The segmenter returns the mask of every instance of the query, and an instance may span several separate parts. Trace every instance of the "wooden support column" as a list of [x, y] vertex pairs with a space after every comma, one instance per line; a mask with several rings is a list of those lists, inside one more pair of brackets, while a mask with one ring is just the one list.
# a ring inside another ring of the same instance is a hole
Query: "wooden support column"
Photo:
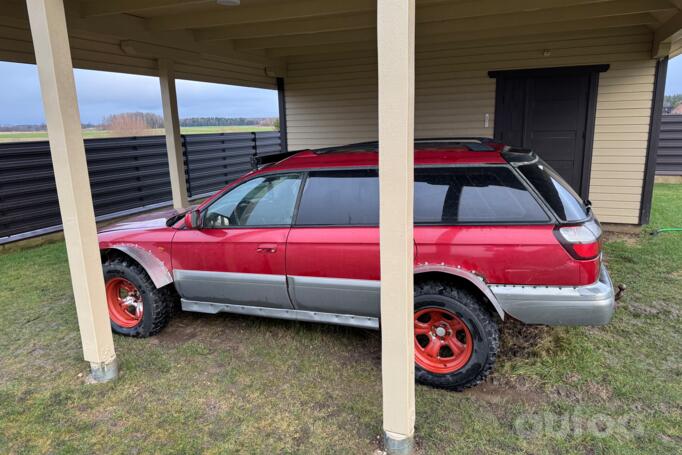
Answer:
[[116, 378], [118, 371], [106, 301], [93, 206], [72, 65], [64, 8], [62, 0], [26, 0], [36, 61], [38, 69], [49, 140], [74, 296], [85, 360], [91, 363], [92, 375], [95, 380], [102, 382]]
[[381, 293], [383, 416], [385, 448], [389, 454], [413, 454], [413, 438], [415, 415], [414, 380], [413, 278], [414, 245], [413, 241], [414, 125], [414, 54], [415, 0], [377, 0], [377, 13], [379, 148]]
[[189, 206], [185, 176], [185, 169], [183, 155], [182, 141], [180, 133], [180, 126], [175, 81], [174, 66], [172, 61], [167, 59], [159, 59], [159, 74], [162, 102], [167, 151], [173, 202], [174, 208], [179, 209], [185, 208]]

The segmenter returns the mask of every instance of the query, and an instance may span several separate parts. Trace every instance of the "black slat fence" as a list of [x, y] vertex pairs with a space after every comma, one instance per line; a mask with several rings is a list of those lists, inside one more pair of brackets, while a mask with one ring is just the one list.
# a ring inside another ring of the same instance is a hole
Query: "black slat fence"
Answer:
[[657, 154], [656, 175], [667, 176], [682, 176], [682, 115], [663, 115], [662, 117]]
[[[85, 144], [95, 214], [100, 221], [167, 205], [172, 200], [165, 142], [165, 136], [86, 139]], [[61, 230], [61, 221], [48, 141], [33, 142], [0, 143], [0, 244]], [[208, 196], [251, 169], [251, 157], [281, 152], [280, 132], [259, 132], [255, 133], [232, 133], [189, 135], [182, 135], [188, 193], [192, 199]]]

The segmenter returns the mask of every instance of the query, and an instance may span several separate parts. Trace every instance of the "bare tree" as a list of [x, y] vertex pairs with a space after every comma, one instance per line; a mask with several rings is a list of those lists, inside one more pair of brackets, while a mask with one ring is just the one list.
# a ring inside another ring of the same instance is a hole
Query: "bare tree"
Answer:
[[161, 117], [153, 113], [131, 112], [126, 113], [114, 114], [106, 117], [103, 123], [105, 129], [111, 131], [114, 136], [136, 136], [150, 134], [150, 129], [163, 127], [163, 122]]

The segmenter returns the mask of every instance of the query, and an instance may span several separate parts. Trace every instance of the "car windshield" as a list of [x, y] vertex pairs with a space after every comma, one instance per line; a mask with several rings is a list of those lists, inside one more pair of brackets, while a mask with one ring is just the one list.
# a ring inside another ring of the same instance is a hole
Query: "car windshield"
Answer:
[[567, 182], [566, 182], [546, 163], [540, 159], [530, 163], [519, 165], [518, 168], [521, 172], [534, 187], [552, 209], [560, 220], [566, 222], [573, 222], [582, 221], [589, 217], [589, 212], [590, 208], [582, 201], [580, 197]]

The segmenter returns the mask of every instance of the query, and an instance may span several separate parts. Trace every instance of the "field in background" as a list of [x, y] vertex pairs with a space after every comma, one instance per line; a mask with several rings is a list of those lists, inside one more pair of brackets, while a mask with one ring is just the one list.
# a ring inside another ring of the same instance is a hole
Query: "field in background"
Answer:
[[[223, 133], [246, 132], [275, 131], [275, 127], [269, 126], [246, 125], [242, 126], [218, 126], [196, 127], [181, 127], [181, 134], [206, 134]], [[40, 132], [0, 132], [0, 143], [13, 142], [47, 140], [47, 131]], [[95, 138], [120, 137], [134, 135], [129, 132], [119, 133], [112, 131], [93, 129], [87, 129], [82, 131], [84, 139]], [[141, 136], [146, 135], [161, 135], [165, 134], [164, 129], [147, 129], [135, 135]]]
[[[323, 325], [229, 315], [178, 314], [159, 336], [143, 340], [114, 336], [122, 374], [116, 383], [88, 385], [63, 241], [37, 247], [0, 253], [0, 453], [214, 453], [341, 453], [370, 454], [381, 445], [381, 352], [379, 332]], [[629, 286], [611, 324], [604, 327], [546, 328], [505, 322], [497, 370], [487, 382], [462, 394], [416, 386], [416, 425], [418, 454], [462, 453], [467, 454], [679, 454], [682, 438], [682, 233], [649, 234], [659, 227], [682, 227], [682, 185], [656, 184], [651, 224], [635, 235], [610, 235], [604, 249], [614, 282]]]

